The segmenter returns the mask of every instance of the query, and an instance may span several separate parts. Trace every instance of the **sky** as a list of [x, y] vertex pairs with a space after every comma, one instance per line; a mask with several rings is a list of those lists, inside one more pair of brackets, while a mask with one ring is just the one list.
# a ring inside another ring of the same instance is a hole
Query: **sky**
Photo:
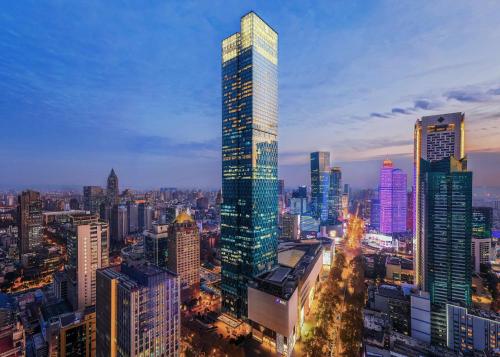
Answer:
[[221, 178], [221, 40], [238, 30], [240, 17], [252, 9], [279, 33], [279, 174], [288, 187], [309, 183], [309, 153], [318, 150], [331, 151], [332, 164], [342, 167], [345, 181], [355, 187], [377, 187], [378, 170], [383, 158], [390, 158], [411, 177], [414, 123], [420, 116], [451, 112], [466, 112], [466, 146], [475, 186], [500, 186], [500, 1], [285, 1], [60, 1], [29, 1], [19, 0], [0, 7], [0, 186], [103, 184], [112, 166], [120, 179], [120, 186], [142, 189], [167, 186], [217, 188]]

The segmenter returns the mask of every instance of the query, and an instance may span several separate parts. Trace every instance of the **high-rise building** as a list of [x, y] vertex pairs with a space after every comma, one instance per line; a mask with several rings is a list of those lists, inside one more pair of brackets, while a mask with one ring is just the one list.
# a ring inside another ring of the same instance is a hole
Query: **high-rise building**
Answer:
[[380, 231], [380, 200], [377, 198], [375, 198], [371, 200], [370, 221], [370, 227], [378, 231]]
[[101, 205], [105, 200], [105, 196], [104, 191], [101, 187], [97, 186], [83, 186], [83, 202], [84, 210], [89, 211], [93, 214], [99, 214], [100, 212]]
[[198, 227], [193, 218], [187, 212], [181, 212], [169, 227], [168, 251], [167, 266], [169, 270], [177, 274], [180, 280], [181, 295], [183, 302], [196, 296], [199, 290], [200, 280], [200, 239]]
[[120, 243], [124, 241], [129, 232], [128, 229], [129, 226], [128, 221], [127, 206], [123, 205], [114, 205], [111, 211], [111, 219], [110, 223], [111, 229], [111, 236], [113, 241]]
[[290, 200], [290, 213], [294, 214], [298, 214], [300, 215], [305, 213], [308, 211], [307, 192], [307, 187], [305, 186], [299, 186], [297, 189], [292, 192], [292, 196]]
[[139, 229], [138, 205], [134, 202], [128, 202], [127, 205], [127, 212], [128, 228], [128, 232], [131, 233], [136, 233]]
[[406, 231], [407, 201], [407, 177], [406, 173], [399, 169], [394, 169], [392, 161], [388, 160], [384, 160], [380, 173], [379, 197], [380, 201], [380, 232], [386, 234], [401, 233]]
[[221, 206], [221, 250], [222, 272], [221, 282], [222, 300], [222, 311], [237, 316], [247, 316], [247, 280], [272, 269], [277, 263], [278, 161], [277, 135], [278, 117], [278, 34], [252, 11], [241, 18], [241, 30], [222, 41], [222, 190], [223, 202]]
[[179, 283], [178, 278], [172, 273], [152, 265], [130, 266], [123, 264], [119, 267], [109, 268], [98, 270], [97, 275], [96, 328], [96, 356], [100, 357], [117, 356], [156, 356], [177, 357], [180, 353], [180, 316]]
[[407, 206], [406, 225], [407, 231], [408, 231], [413, 234], [413, 220], [414, 214], [413, 203], [414, 205], [413, 198], [413, 191], [409, 191], [407, 194]]
[[446, 345], [446, 303], [451, 302], [467, 305], [471, 305], [471, 270], [472, 198], [472, 173], [467, 170], [467, 162], [464, 151], [464, 115], [459, 113], [424, 117], [415, 124], [415, 177], [416, 217], [415, 236], [416, 244], [415, 255], [417, 283], [421, 289], [430, 293], [431, 311], [431, 332], [432, 342], [441, 345]]
[[338, 224], [342, 213], [342, 173], [340, 167], [333, 167], [330, 171], [330, 180], [329, 203], [329, 214], [328, 219], [330, 224]]
[[39, 192], [28, 190], [22, 192], [18, 199], [18, 247], [20, 256], [26, 253], [32, 252], [37, 247], [41, 244], [43, 233], [43, 226], [42, 203]]
[[68, 257], [68, 262], [65, 269], [69, 282], [68, 287], [68, 298], [74, 310], [82, 311], [86, 308], [95, 304], [96, 294], [96, 270], [109, 266], [109, 231], [107, 223], [99, 220], [97, 215], [76, 213], [70, 216], [70, 223], [67, 228], [66, 234]]
[[473, 207], [472, 212], [472, 245], [471, 249], [472, 253], [472, 261], [475, 272], [479, 273], [481, 269], [481, 264], [487, 264], [493, 259], [493, 245], [494, 247], [492, 236], [493, 208], [489, 207]]
[[296, 241], [300, 240], [300, 229], [301, 219], [300, 221], [301, 216], [298, 214], [285, 213], [283, 216], [283, 226], [281, 238], [288, 241]]
[[114, 170], [115, 169], [112, 169], [108, 177], [107, 181], [106, 196], [107, 203], [110, 207], [119, 203], [119, 183], [118, 178]]
[[151, 230], [152, 228], [153, 212], [153, 207], [143, 202], [138, 204], [138, 226], [139, 232], [141, 232], [145, 230]]
[[144, 254], [146, 261], [152, 264], [163, 268], [167, 268], [168, 252], [169, 229], [169, 225], [165, 224], [153, 224], [151, 229], [144, 231]]
[[426, 287], [424, 266], [427, 264], [425, 263], [426, 253], [423, 216], [425, 212], [425, 208], [424, 204], [426, 195], [423, 185], [422, 161], [435, 162], [452, 156], [457, 159], [461, 159], [465, 157], [464, 132], [464, 114], [460, 113], [450, 113], [441, 115], [427, 116], [417, 121], [415, 125], [414, 136], [414, 185], [413, 189], [414, 195], [414, 227], [415, 247], [414, 247], [416, 275], [416, 283], [422, 287]]
[[330, 152], [314, 152], [310, 154], [311, 193], [312, 207], [315, 218], [319, 219], [322, 223], [327, 222], [328, 218], [329, 210], [330, 182]]

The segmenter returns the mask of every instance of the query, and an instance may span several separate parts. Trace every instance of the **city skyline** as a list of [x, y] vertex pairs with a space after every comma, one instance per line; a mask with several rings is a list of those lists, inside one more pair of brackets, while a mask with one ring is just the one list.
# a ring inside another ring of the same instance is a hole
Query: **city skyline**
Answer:
[[[500, 5], [492, 3], [477, 7], [465, 3], [403, 4], [351, 2], [334, 4], [320, 3], [306, 11], [298, 2], [283, 6], [260, 3], [206, 6], [202, 4], [155, 4], [146, 10], [129, 4], [120, 8], [107, 4], [78, 4], [74, 8], [50, 1], [48, 5], [34, 4], [28, 9], [21, 4], [14, 4], [3, 12], [0, 22], [6, 30], [0, 36], [1, 81], [0, 130], [9, 133], [0, 145], [7, 170], [2, 176], [0, 186], [68, 185], [99, 184], [111, 167], [115, 168], [125, 187], [147, 188], [165, 186], [194, 187], [218, 187], [220, 183], [220, 127], [219, 42], [238, 25], [235, 19], [252, 9], [268, 20], [281, 33], [280, 80], [280, 175], [288, 188], [308, 181], [308, 160], [310, 151], [331, 151], [333, 165], [342, 167], [344, 180], [355, 187], [367, 186], [376, 179], [380, 163], [386, 156], [411, 175], [412, 125], [417, 118], [438, 113], [465, 112], [468, 118], [466, 147], [469, 154], [470, 169], [476, 172], [474, 185], [498, 185], [500, 146], [494, 139], [500, 132], [497, 123], [500, 111], [500, 79], [490, 75], [500, 69], [495, 60], [500, 53], [499, 26], [495, 16]], [[186, 76], [178, 73], [195, 67], [199, 76]], [[78, 14], [79, 20], [73, 23], [64, 20]], [[439, 16], [446, 7], [448, 17]], [[391, 136], [385, 130], [389, 125]]]

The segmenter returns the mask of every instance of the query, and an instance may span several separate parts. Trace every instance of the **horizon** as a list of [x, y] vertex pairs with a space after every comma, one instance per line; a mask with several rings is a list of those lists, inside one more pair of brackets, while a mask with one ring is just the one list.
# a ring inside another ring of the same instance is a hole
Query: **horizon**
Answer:
[[[0, 24], [7, 30], [0, 34], [0, 88], [5, 95], [0, 100], [1, 131], [9, 134], [0, 144], [6, 169], [0, 180], [0, 186], [67, 185], [102, 185], [111, 167], [116, 169], [122, 186], [140, 189], [165, 186], [188, 187], [219, 187], [221, 180], [221, 134], [220, 49], [222, 39], [238, 30], [240, 16], [253, 10], [279, 33], [279, 173], [287, 188], [309, 183], [309, 153], [313, 151], [331, 151], [332, 165], [341, 166], [345, 180], [354, 187], [374, 187], [383, 158], [389, 158], [412, 179], [413, 125], [418, 118], [428, 115], [460, 111], [466, 115], [466, 147], [475, 187], [500, 187], [500, 143], [496, 139], [500, 134], [500, 75], [496, 77], [490, 73], [500, 73], [500, 26], [495, 15], [500, 9], [500, 4], [486, 4], [480, 8], [466, 3], [413, 4], [367, 3], [361, 1], [345, 3], [318, 2], [312, 9], [298, 2], [280, 6], [259, 1], [248, 7], [238, 3], [209, 5], [192, 3], [174, 4], [154, 3], [148, 10], [130, 3], [120, 7], [110, 4], [81, 3], [74, 6], [56, 2], [26, 6], [14, 4], [0, 16]], [[449, 15], [444, 18], [440, 15], [444, 7]], [[74, 14], [75, 22], [65, 21]]]

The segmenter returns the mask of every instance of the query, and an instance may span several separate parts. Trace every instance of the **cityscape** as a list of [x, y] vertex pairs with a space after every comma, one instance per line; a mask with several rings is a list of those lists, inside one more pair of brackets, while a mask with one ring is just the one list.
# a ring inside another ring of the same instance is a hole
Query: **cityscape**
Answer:
[[[454, 62], [403, 76], [405, 82], [431, 76], [453, 70], [463, 75], [462, 87], [432, 84], [442, 97], [411, 95], [402, 84], [362, 119], [356, 110], [341, 117], [339, 112], [317, 109], [330, 106], [350, 110], [343, 93], [336, 104], [325, 82], [340, 83], [324, 77], [317, 84], [302, 82], [326, 74], [318, 68], [316, 48], [329, 45], [317, 31], [333, 31], [339, 38], [375, 14], [391, 17], [402, 5], [391, 2], [319, 2], [309, 7], [295, 2], [286, 5], [208, 4], [193, 2], [182, 4], [114, 2], [65, 4], [50, 0], [46, 4], [0, 4], [0, 22], [6, 30], [0, 37], [0, 130], [2, 134], [0, 171], [0, 357], [110, 356], [114, 357], [277, 356], [285, 357], [358, 356], [376, 357], [465, 356], [500, 356], [500, 64], [491, 64], [500, 58], [500, 3], [421, 4], [417, 10], [431, 14], [428, 25], [445, 15], [442, 9], [469, 16], [460, 27], [470, 32], [460, 40], [472, 50], [464, 55], [465, 65]], [[388, 96], [382, 85], [379, 94], [352, 89], [353, 82], [369, 81], [373, 73], [346, 82], [345, 96]], [[444, 19], [437, 31], [445, 43], [456, 41], [446, 33], [459, 27]], [[478, 51], [471, 33], [482, 33], [497, 39]], [[394, 20], [404, 33], [415, 26], [402, 20], [414, 17], [409, 4], [408, 13]], [[372, 58], [370, 31], [363, 31], [367, 59]], [[168, 94], [152, 93], [161, 81], [168, 81]], [[402, 100], [410, 104], [383, 111], [383, 105]], [[291, 57], [284, 56], [305, 42], [313, 43]], [[219, 92], [199, 88], [208, 78]], [[178, 116], [162, 106], [149, 105], [156, 100], [180, 112]], [[342, 46], [347, 53], [358, 45], [355, 40]], [[426, 36], [404, 37], [403, 43], [422, 40]], [[347, 55], [322, 49], [323, 57]], [[117, 34], [131, 24], [139, 26], [123, 35]], [[303, 94], [290, 87], [294, 77]], [[216, 63], [216, 67], [200, 66], [202, 60]], [[212, 59], [191, 59], [207, 52]], [[216, 102], [217, 108], [207, 107], [206, 98]], [[427, 56], [446, 52], [448, 44]], [[482, 63], [472, 56], [492, 56]], [[392, 51], [391, 37], [382, 46]], [[484, 19], [472, 30], [470, 21]], [[316, 99], [318, 85], [325, 98]], [[124, 155], [118, 142], [127, 142]], [[203, 30], [209, 39], [198, 41]], [[374, 42], [381, 28], [373, 29]], [[150, 47], [167, 47], [150, 53]], [[294, 92], [297, 98], [282, 98]], [[135, 46], [142, 48], [138, 59]]]

